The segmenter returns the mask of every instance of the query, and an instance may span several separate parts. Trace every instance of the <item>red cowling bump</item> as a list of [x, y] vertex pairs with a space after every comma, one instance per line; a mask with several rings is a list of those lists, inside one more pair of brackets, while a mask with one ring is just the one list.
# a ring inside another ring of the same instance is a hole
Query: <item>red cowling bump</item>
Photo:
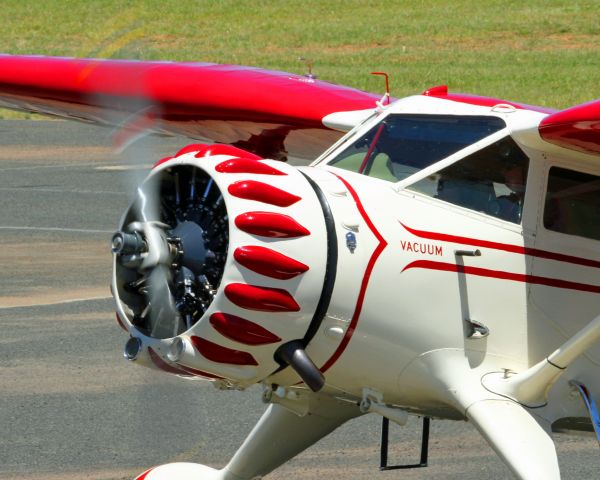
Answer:
[[214, 362], [227, 364], [240, 365], [259, 365], [250, 353], [231, 349], [217, 344], [196, 336], [192, 336], [191, 339], [193, 346], [206, 358]]
[[257, 201], [283, 207], [287, 207], [301, 200], [301, 197], [295, 195], [263, 182], [251, 180], [246, 180], [233, 183], [228, 188], [229, 193], [239, 198]]
[[243, 214], [238, 215], [235, 220], [235, 225], [241, 230], [254, 235], [276, 238], [293, 238], [303, 236], [310, 235], [310, 231], [296, 221], [290, 216], [278, 213], [266, 212], [248, 212]]
[[261, 160], [261, 157], [252, 153], [239, 148], [235, 147], [231, 145], [223, 144], [216, 144], [212, 145], [203, 145], [203, 148], [199, 149], [195, 156], [197, 158], [218, 155], [231, 155], [231, 156], [247, 158], [253, 160]]
[[233, 283], [225, 286], [225, 294], [229, 300], [238, 306], [250, 310], [268, 312], [296, 312], [300, 310], [300, 306], [296, 302], [290, 293], [282, 289], [250, 285], [239, 283]]
[[276, 175], [283, 176], [287, 174], [260, 161], [248, 158], [237, 158], [228, 160], [227, 160], [218, 164], [215, 168], [216, 171], [220, 173], [242, 173], [253, 174]]
[[296, 260], [269, 248], [258, 246], [243, 246], [237, 248], [234, 252], [234, 257], [237, 262], [247, 268], [257, 273], [273, 278], [284, 280], [293, 278], [309, 270], [308, 266]]
[[248, 345], [261, 345], [275, 343], [281, 341], [281, 338], [259, 325], [246, 319], [234, 315], [218, 312], [211, 315], [210, 322], [217, 331], [227, 338]]

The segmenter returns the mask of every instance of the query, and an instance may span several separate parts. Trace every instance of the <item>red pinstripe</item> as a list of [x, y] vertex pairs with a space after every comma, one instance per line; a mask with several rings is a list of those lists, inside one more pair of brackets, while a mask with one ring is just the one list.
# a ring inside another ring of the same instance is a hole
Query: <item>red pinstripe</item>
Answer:
[[524, 255], [574, 264], [596, 268], [600, 268], [600, 261], [568, 255], [532, 248], [478, 239], [435, 232], [424, 231], [411, 228], [399, 222], [407, 231], [416, 236], [427, 239], [461, 244], [504, 251]]
[[347, 347], [357, 326], [362, 309], [366, 292], [372, 271], [380, 255], [388, 244], [373, 223], [363, 206], [358, 194], [348, 182], [340, 176], [336, 175], [346, 187], [352, 196], [363, 219], [373, 234], [379, 242], [378, 246], [374, 250], [368, 263], [363, 277], [354, 312], [352, 316], [351, 321], [340, 344], [334, 353], [325, 363], [320, 369], [323, 374], [335, 364]]
[[417, 260], [404, 267], [403, 272], [410, 269], [417, 268], [462, 273], [466, 274], [499, 279], [539, 285], [593, 293], [600, 293], [600, 286], [544, 277], [540, 276], [513, 273], [502, 271], [435, 261], [427, 260]]

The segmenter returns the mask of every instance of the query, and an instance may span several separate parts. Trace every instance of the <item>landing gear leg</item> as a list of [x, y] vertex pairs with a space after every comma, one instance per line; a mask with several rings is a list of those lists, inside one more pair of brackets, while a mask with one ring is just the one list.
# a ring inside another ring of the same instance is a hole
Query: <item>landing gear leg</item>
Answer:
[[202, 465], [186, 463], [178, 463], [163, 465], [141, 475], [138, 480], [253, 480], [267, 474], [333, 431], [348, 420], [361, 414], [357, 406], [320, 395], [313, 395], [307, 415], [301, 416], [278, 404], [271, 404], [228, 464], [220, 471]]

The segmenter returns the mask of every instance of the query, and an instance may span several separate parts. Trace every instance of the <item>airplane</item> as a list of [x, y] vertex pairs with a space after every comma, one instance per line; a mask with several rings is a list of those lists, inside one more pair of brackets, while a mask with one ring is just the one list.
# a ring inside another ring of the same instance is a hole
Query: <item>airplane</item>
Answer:
[[[267, 410], [227, 465], [220, 470], [193, 463], [174, 463], [151, 468], [137, 480], [181, 479], [234, 480], [261, 478], [350, 419], [371, 413], [403, 426], [410, 414], [424, 418], [420, 467], [426, 463], [429, 419], [468, 420], [518, 479], [561, 479], [552, 433], [595, 432], [600, 443], [600, 418], [595, 400], [600, 393], [600, 282], [600, 99], [560, 111], [498, 99], [450, 92], [446, 86], [435, 86], [418, 95], [396, 99], [323, 82], [313, 77], [228, 65], [0, 55], [0, 106], [119, 127], [114, 142], [123, 146], [145, 132], [185, 136], [201, 140], [156, 163], [121, 219], [112, 240], [113, 266], [112, 286], [118, 323], [129, 335], [123, 355], [133, 363], [182, 377], [212, 382], [218, 389], [243, 389], [260, 383]], [[317, 158], [307, 167], [294, 167], [285, 161], [288, 157]]]

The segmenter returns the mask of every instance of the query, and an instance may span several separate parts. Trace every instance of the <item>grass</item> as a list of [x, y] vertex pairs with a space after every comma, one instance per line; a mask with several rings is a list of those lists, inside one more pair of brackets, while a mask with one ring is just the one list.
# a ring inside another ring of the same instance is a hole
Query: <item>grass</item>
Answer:
[[313, 62], [315, 73], [322, 79], [376, 92], [382, 91], [382, 80], [369, 74], [373, 70], [387, 71], [391, 76], [393, 95], [400, 96], [418, 93], [433, 85], [448, 84], [451, 91], [472, 93], [561, 108], [600, 97], [600, 2], [596, 0], [473, 1], [469, 0], [392, 1], [326, 0], [183, 1], [155, 0], [121, 2], [109, 0], [91, 2], [70, 0], [40, 0], [36, 2], [4, 0], [2, 6], [0, 52], [11, 53], [216, 62], [258, 66], [263, 68], [305, 73], [306, 67], [297, 59], [304, 56]]

